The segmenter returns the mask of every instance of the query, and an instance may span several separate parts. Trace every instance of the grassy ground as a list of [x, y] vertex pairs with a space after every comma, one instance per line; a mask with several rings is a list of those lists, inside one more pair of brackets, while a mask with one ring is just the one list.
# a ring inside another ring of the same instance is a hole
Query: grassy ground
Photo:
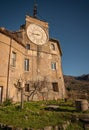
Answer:
[[[40, 101], [38, 102], [24, 102], [24, 107], [21, 111], [20, 106], [20, 104], [9, 105], [5, 106], [5, 105], [0, 106], [0, 123], [6, 124], [9, 125], [16, 127], [25, 129], [26, 128], [35, 128], [33, 129], [44, 128], [46, 126], [51, 126], [60, 125], [66, 122], [71, 120], [73, 116], [73, 114], [79, 114], [76, 110], [74, 106], [73, 102], [55, 101]], [[76, 124], [76, 126], [74, 123], [70, 123], [69, 128], [66, 130], [75, 130], [73, 129], [79, 130], [83, 130], [81, 126], [81, 125]], [[50, 104], [57, 105], [59, 105], [59, 108], [56, 110], [45, 110], [48, 104], [49, 106]]]

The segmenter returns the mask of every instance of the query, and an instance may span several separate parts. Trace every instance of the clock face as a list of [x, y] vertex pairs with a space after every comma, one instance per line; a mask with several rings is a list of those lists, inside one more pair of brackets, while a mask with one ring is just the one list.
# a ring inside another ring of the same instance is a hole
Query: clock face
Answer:
[[34, 43], [38, 45], [42, 45], [46, 43], [47, 41], [47, 35], [44, 29], [42, 28], [38, 25], [34, 24], [30, 24], [27, 28], [27, 35], [30, 40]]

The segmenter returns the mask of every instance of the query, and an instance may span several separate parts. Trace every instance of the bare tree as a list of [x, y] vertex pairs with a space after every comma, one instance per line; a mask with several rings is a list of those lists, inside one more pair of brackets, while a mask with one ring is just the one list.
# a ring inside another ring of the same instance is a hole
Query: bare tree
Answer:
[[[41, 100], [47, 100], [49, 91], [50, 91], [49, 86], [50, 82], [48, 82], [48, 80], [45, 76], [43, 80], [31, 81], [29, 81], [30, 87], [30, 91], [28, 95], [28, 97], [32, 100], [34, 100], [34, 96], [37, 95], [40, 101]], [[40, 96], [39, 97], [39, 95], [40, 95]]]
[[21, 93], [21, 109], [23, 109], [23, 92], [24, 86], [24, 82], [20, 77], [17, 81], [17, 83], [13, 85], [18, 89], [18, 91], [22, 92]]
[[[30, 100], [34, 100], [34, 97], [37, 96], [37, 99], [40, 100], [47, 100], [48, 98], [49, 91], [51, 90], [49, 86], [50, 86], [50, 83], [46, 77], [45, 76], [43, 80], [31, 81], [25, 81], [24, 79], [20, 78], [18, 79], [16, 84], [13, 85], [17, 88], [17, 90], [21, 92], [21, 109], [23, 109], [23, 101], [24, 103], [23, 99], [24, 101], [23, 96], [27, 97], [28, 102]], [[30, 87], [29, 91], [27, 92], [25, 92], [25, 84], [23, 83], [28, 83]]]

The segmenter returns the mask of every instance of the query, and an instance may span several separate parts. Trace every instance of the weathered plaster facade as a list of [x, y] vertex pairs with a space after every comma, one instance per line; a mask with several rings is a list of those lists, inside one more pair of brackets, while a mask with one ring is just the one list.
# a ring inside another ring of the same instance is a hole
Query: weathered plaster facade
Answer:
[[[60, 99], [65, 98], [65, 89], [63, 76], [62, 71], [61, 58], [62, 54], [59, 41], [54, 39], [50, 39], [48, 29], [49, 31], [48, 24], [48, 23], [29, 16], [26, 16], [26, 20], [25, 25], [21, 26], [20, 30], [13, 32], [8, 31], [4, 28], [0, 28], [0, 102], [4, 101], [7, 98], [12, 98], [14, 102], [15, 101], [20, 101], [21, 96], [20, 98], [21, 92], [16, 88], [17, 87], [19, 82], [20, 84], [23, 89], [23, 96], [24, 100], [47, 100]], [[34, 23], [38, 25], [42, 26], [48, 35], [48, 41], [43, 45], [38, 45], [31, 42], [28, 37], [26, 31], [27, 27], [32, 23]], [[20, 81], [20, 82], [17, 81], [21, 80]]]

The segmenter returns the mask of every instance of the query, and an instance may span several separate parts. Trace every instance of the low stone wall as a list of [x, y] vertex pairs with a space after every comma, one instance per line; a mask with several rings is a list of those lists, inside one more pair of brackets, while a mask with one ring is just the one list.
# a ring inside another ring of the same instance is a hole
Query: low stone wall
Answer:
[[75, 102], [76, 110], [79, 111], [87, 111], [89, 108], [89, 104], [87, 100], [85, 99], [77, 99]]

